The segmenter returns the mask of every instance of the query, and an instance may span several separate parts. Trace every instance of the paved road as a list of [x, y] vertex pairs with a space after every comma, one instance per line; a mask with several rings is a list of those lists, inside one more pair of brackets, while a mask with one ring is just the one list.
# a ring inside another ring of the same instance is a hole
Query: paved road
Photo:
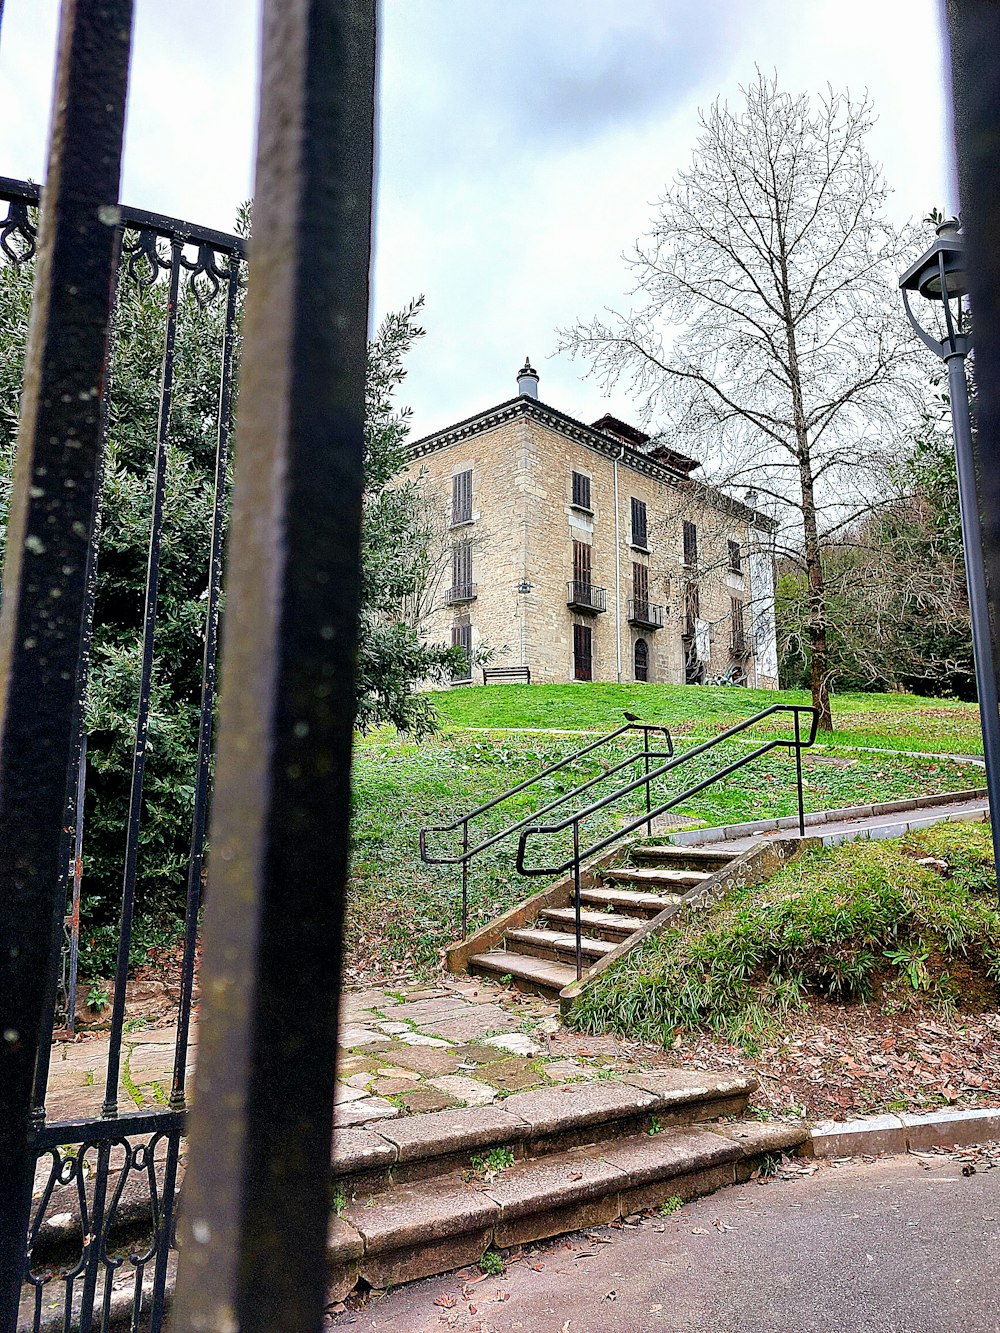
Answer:
[[960, 1165], [947, 1157], [932, 1158], [929, 1170], [912, 1156], [823, 1168], [811, 1177], [734, 1187], [688, 1205], [674, 1217], [618, 1232], [602, 1228], [593, 1235], [613, 1237], [608, 1245], [574, 1237], [508, 1265], [507, 1275], [463, 1288], [461, 1276], [435, 1278], [397, 1291], [336, 1319], [333, 1328], [404, 1333], [437, 1333], [448, 1328], [474, 1333], [695, 1333], [980, 1333], [997, 1333], [1000, 1322], [1000, 1170], [982, 1171], [964, 1179]]

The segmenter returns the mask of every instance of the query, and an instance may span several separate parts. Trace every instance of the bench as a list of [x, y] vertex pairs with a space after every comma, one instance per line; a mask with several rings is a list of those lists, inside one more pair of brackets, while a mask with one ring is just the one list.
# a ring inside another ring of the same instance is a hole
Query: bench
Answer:
[[516, 666], [489, 668], [483, 668], [483, 684], [486, 685], [492, 682], [519, 682], [527, 684], [531, 683], [530, 667], [526, 666]]

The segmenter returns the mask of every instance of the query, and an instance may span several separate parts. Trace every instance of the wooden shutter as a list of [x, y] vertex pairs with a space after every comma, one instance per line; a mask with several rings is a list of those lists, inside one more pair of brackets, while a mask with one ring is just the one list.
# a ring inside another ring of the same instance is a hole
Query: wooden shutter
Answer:
[[463, 649], [465, 654], [465, 668], [456, 672], [455, 679], [460, 680], [471, 679], [472, 646], [472, 631], [471, 620], [456, 621], [452, 627], [452, 647], [459, 647]]
[[572, 504], [577, 507], [591, 510], [591, 478], [586, 475], [573, 470], [572, 475]]
[[731, 598], [732, 645], [733, 653], [742, 654], [745, 649], [744, 603], [740, 598]]
[[573, 540], [573, 577], [575, 583], [589, 587], [592, 581], [591, 547], [589, 543]]
[[637, 562], [633, 562], [632, 568], [633, 576], [633, 599], [637, 606], [647, 606], [649, 597], [648, 578], [648, 567]]
[[592, 680], [592, 629], [588, 626], [575, 624], [573, 628], [574, 634], [574, 676], [576, 680]]
[[453, 590], [463, 589], [468, 590], [472, 583], [472, 544], [469, 540], [455, 546], [453, 550], [453, 573], [452, 580]]
[[452, 479], [452, 526], [472, 520], [472, 470], [471, 469], [455, 474]]
[[729, 554], [729, 566], [731, 572], [738, 573], [742, 573], [741, 547], [739, 542], [734, 540], [729, 540], [728, 544]]
[[683, 521], [683, 555], [684, 565], [693, 566], [698, 563], [697, 527], [693, 522]]
[[645, 549], [648, 545], [647, 536], [647, 510], [646, 503], [632, 496], [631, 503], [631, 515], [632, 545]]

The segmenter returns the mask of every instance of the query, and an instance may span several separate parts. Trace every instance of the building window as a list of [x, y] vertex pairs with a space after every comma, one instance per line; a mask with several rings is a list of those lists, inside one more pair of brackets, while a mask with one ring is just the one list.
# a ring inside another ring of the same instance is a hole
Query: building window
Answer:
[[744, 604], [742, 599], [733, 597], [731, 601], [731, 644], [733, 655], [739, 657], [745, 656], [746, 651], [746, 640], [744, 614]]
[[452, 585], [449, 595], [449, 601], [453, 603], [472, 600], [476, 595], [475, 585], [472, 578], [472, 554], [473, 544], [469, 539], [459, 543], [453, 547], [452, 560]]
[[649, 574], [648, 567], [637, 562], [633, 562], [632, 568], [633, 584], [633, 597], [636, 613], [644, 613], [648, 612], [649, 592]]
[[729, 562], [729, 568], [731, 572], [738, 574], [742, 573], [742, 559], [740, 543], [734, 540], [728, 540]]
[[697, 565], [698, 561], [697, 527], [692, 521], [683, 521], [683, 562], [685, 566], [693, 567]]
[[639, 638], [635, 641], [634, 650], [634, 677], [637, 682], [647, 682], [649, 677], [649, 654], [648, 645], [645, 639]]
[[690, 582], [685, 585], [684, 602], [684, 637], [694, 638], [696, 631], [696, 623], [700, 616], [700, 599], [698, 585]]
[[452, 627], [452, 648], [462, 648], [464, 655], [464, 665], [456, 669], [453, 675], [453, 681], [469, 681], [472, 677], [472, 627], [470, 619], [466, 618], [454, 623]]
[[589, 543], [573, 540], [573, 580], [576, 587], [574, 592], [589, 591], [592, 584], [592, 549]]
[[468, 469], [452, 476], [452, 515], [451, 522], [454, 526], [472, 521], [472, 470]]
[[648, 549], [647, 530], [647, 510], [646, 503], [632, 496], [631, 503], [631, 529], [632, 535], [631, 542], [633, 546], [644, 550]]
[[573, 624], [574, 679], [592, 681], [592, 629], [588, 626]]
[[587, 475], [573, 470], [572, 475], [572, 507], [592, 512], [591, 499], [591, 478]]

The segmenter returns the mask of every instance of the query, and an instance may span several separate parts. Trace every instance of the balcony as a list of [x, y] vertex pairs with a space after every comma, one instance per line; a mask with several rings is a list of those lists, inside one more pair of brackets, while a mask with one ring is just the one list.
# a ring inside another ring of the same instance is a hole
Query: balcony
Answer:
[[572, 580], [567, 583], [568, 593], [567, 604], [571, 609], [591, 614], [606, 612], [607, 608], [607, 593], [605, 588], [595, 586], [590, 583]]
[[627, 621], [631, 625], [651, 630], [656, 630], [663, 627], [664, 621], [664, 606], [644, 600], [628, 599]]
[[747, 636], [741, 634], [732, 636], [730, 648], [732, 657], [737, 660], [746, 660], [752, 656], [750, 644]]
[[470, 602], [477, 599], [477, 585], [473, 582], [454, 586], [448, 590], [447, 601], [449, 605], [455, 605]]

